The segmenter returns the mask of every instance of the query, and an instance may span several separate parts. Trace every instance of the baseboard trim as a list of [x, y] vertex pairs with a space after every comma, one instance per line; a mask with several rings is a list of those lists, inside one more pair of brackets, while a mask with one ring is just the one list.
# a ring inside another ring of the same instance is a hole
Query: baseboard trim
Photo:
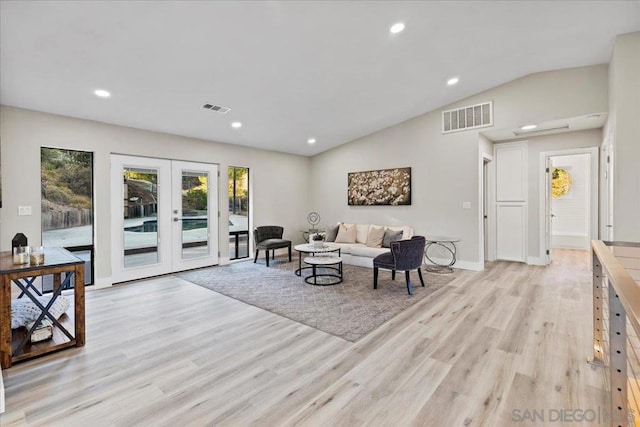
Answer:
[[546, 261], [544, 257], [527, 257], [527, 264], [530, 265], [537, 265], [544, 266], [546, 265]]
[[[459, 269], [475, 271], [484, 271], [484, 262], [475, 262], [460, 260], [456, 260], [456, 261], [452, 268]], [[452, 259], [436, 258], [431, 258], [436, 262], [442, 264], [448, 264]], [[429, 265], [428, 263], [424, 265]]]
[[230, 263], [230, 259], [227, 257], [219, 257], [218, 260], [218, 265], [222, 266], [223, 265], [229, 265]]
[[89, 287], [86, 288], [87, 290], [92, 289], [102, 289], [107, 288], [112, 286], [113, 284], [111, 277], [106, 277], [102, 278], [96, 278], [93, 285]]

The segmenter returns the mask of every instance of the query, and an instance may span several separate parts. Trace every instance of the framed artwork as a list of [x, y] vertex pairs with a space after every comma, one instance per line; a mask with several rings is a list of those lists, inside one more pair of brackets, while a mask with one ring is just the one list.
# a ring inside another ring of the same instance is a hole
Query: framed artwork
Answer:
[[389, 169], [348, 173], [348, 205], [352, 206], [361, 205], [411, 205], [411, 167]]

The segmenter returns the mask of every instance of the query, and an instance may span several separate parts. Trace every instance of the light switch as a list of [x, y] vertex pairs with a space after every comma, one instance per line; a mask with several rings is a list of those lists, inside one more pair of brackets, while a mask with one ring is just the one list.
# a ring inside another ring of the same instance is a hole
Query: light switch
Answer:
[[471, 209], [471, 202], [463, 202], [463, 209]]
[[28, 216], [32, 214], [32, 210], [31, 206], [19, 206], [18, 209], [18, 215], [21, 216]]

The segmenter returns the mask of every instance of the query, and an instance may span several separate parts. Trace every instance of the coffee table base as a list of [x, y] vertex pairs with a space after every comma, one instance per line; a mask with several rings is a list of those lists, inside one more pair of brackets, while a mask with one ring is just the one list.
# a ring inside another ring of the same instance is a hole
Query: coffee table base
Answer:
[[[338, 284], [343, 282], [342, 267], [342, 259], [338, 257], [307, 257], [304, 261], [305, 263], [310, 265], [310, 267], [303, 267], [312, 269], [312, 275], [304, 278], [305, 282], [308, 284], [316, 286], [329, 286]], [[318, 273], [318, 268], [335, 271], [337, 273]], [[321, 277], [331, 278], [328, 282], [322, 283], [318, 283], [318, 278]]]

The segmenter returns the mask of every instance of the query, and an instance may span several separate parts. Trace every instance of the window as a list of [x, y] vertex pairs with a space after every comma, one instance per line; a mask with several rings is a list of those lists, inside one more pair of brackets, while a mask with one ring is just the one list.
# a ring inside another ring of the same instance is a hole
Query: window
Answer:
[[240, 167], [229, 167], [228, 171], [229, 183], [229, 256], [231, 260], [249, 257], [249, 180], [249, 169]]
[[[94, 251], [93, 210], [93, 153], [89, 152], [42, 147], [41, 152], [41, 214], [42, 244], [46, 247], [64, 247], [85, 261], [85, 284], [92, 284], [94, 279], [93, 270]], [[51, 291], [52, 281], [49, 277], [44, 280], [43, 291]]]

